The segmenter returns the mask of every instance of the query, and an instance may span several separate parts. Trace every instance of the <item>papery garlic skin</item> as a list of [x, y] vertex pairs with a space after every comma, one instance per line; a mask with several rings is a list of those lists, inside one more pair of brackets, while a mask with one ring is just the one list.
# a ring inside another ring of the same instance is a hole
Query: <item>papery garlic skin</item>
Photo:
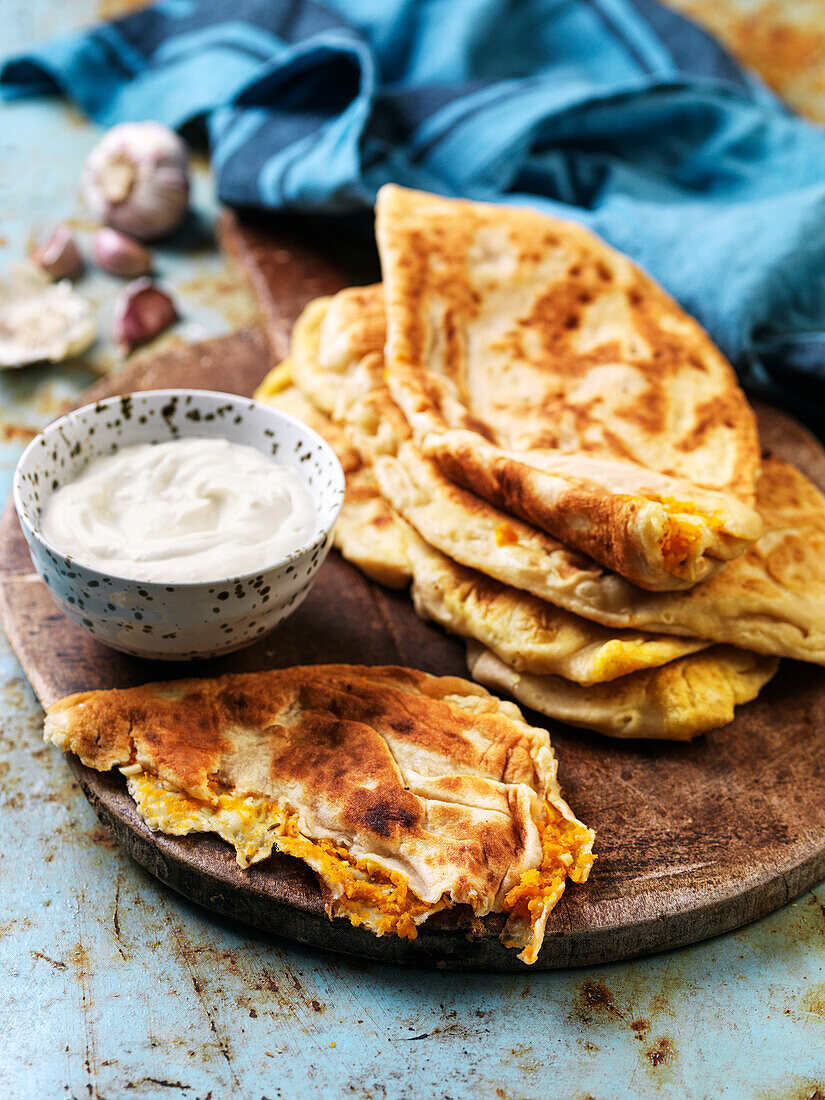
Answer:
[[115, 301], [113, 316], [113, 335], [118, 345], [124, 353], [128, 353], [139, 345], [149, 341], [169, 327], [178, 319], [178, 312], [172, 299], [167, 293], [148, 278], [140, 278], [129, 284], [120, 291]]
[[0, 280], [0, 368], [16, 368], [43, 361], [58, 362], [81, 354], [96, 340], [97, 330], [90, 303], [75, 291], [68, 280], [52, 284], [32, 280]]
[[187, 212], [189, 200], [189, 157], [185, 144], [175, 132], [157, 122], [120, 123], [108, 131], [90, 153], [85, 164], [82, 186], [85, 200], [96, 217], [108, 225], [140, 240], [153, 240], [167, 235], [180, 225]]
[[53, 280], [78, 277], [84, 269], [83, 258], [68, 226], [59, 226], [48, 239], [32, 249], [30, 259]]
[[151, 273], [153, 263], [151, 254], [141, 243], [110, 227], [103, 227], [95, 233], [93, 241], [93, 256], [96, 263], [107, 273], [122, 277], [133, 278]]

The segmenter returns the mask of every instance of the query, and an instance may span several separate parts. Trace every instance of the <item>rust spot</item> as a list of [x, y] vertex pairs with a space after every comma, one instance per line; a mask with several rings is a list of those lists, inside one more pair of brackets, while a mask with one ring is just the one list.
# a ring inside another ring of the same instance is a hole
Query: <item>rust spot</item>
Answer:
[[825, 985], [819, 985], [805, 991], [801, 999], [801, 1006], [803, 1011], [811, 1015], [816, 1016], [825, 1022]]
[[0, 435], [4, 442], [16, 442], [27, 443], [38, 434], [37, 430], [24, 425], [6, 424], [0, 428]]
[[96, 826], [88, 831], [87, 835], [95, 844], [99, 844], [112, 850], [117, 849], [118, 845], [106, 829], [101, 826]]
[[782, 1094], [768, 1093], [760, 1093], [760, 1100], [825, 1100], [825, 1082], [808, 1081], [802, 1084], [798, 1077], [790, 1092], [783, 1089]]
[[315, 1012], [319, 1013], [324, 1011], [324, 1006], [316, 999], [312, 999], [311, 1004], [312, 1007]]
[[648, 1020], [644, 1019], [638, 1019], [631, 1022], [631, 1028], [636, 1034], [636, 1038], [641, 1040], [645, 1038], [646, 1033], [650, 1028], [650, 1024]]
[[646, 1052], [646, 1056], [652, 1066], [656, 1068], [662, 1065], [669, 1064], [675, 1060], [676, 1056], [676, 1051], [668, 1039], [664, 1037], [659, 1040], [657, 1044]]
[[186, 1092], [191, 1090], [191, 1086], [187, 1085], [182, 1082], [163, 1078], [158, 1078], [147, 1076], [135, 1081], [126, 1083], [123, 1090], [132, 1090], [141, 1088], [145, 1084], [153, 1084], [168, 1089], [173, 1089]]
[[181, 295], [206, 308], [218, 311], [233, 329], [243, 328], [256, 322], [258, 318], [257, 309], [244, 280], [238, 280], [226, 269], [216, 272], [203, 265], [196, 276], [179, 284], [178, 289]]
[[608, 988], [603, 983], [589, 980], [583, 983], [580, 993], [583, 1004], [588, 1008], [604, 1011], [616, 1015], [621, 1015], [616, 1006], [612, 995]]
[[46, 962], [55, 969], [60, 970], [65, 970], [68, 968], [66, 963], [54, 959], [38, 951], [30, 951], [31, 957], [39, 959]]

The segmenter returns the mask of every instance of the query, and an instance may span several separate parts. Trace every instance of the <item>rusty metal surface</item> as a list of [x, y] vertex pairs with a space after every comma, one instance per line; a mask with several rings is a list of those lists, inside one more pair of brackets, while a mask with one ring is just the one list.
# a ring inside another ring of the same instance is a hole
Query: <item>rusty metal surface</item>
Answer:
[[[263, 936], [206, 913], [164, 888], [121, 853], [98, 823], [60, 755], [40, 741], [42, 715], [5, 641], [0, 637], [0, 963], [5, 1008], [0, 1038], [0, 1098], [186, 1098], [192, 1100], [356, 1097], [362, 1100], [499, 1098], [622, 1100], [669, 1097], [799, 1100], [825, 1097], [825, 887], [738, 933], [649, 960], [577, 971], [521, 975], [483, 975], [422, 972], [350, 960]], [[19, 255], [33, 229], [63, 217], [83, 218], [76, 191], [79, 166], [96, 133], [71, 111], [46, 101], [0, 109], [0, 267]], [[714, 26], [800, 109], [825, 120], [825, 80], [821, 63], [825, 17], [822, 0], [672, 0]], [[252, 304], [236, 289], [212, 247], [209, 226], [213, 211], [208, 177], [202, 166], [197, 172], [196, 205], [203, 215], [189, 236], [161, 254], [160, 272], [180, 296], [185, 321], [166, 341], [224, 331], [249, 320]], [[0, 375], [0, 496], [5, 496], [14, 462], [27, 436], [88, 384], [93, 372], [75, 364]], [[0, 0], [3, 51], [94, 20], [94, 0]], [[83, 286], [97, 298], [105, 321], [116, 283], [98, 276]], [[110, 369], [117, 359], [105, 340], [92, 358], [93, 370]], [[134, 0], [101, 0], [100, 9], [111, 15]]]

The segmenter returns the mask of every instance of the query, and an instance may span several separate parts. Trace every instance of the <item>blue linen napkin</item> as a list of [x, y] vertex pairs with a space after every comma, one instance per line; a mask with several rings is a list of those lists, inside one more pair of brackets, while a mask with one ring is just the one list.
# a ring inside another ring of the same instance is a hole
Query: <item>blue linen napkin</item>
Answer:
[[793, 116], [755, 77], [742, 70], [709, 35], [654, 0], [324, 0], [163, 0], [147, 10], [13, 57], [0, 68], [0, 93], [6, 98], [59, 93], [77, 102], [101, 124], [154, 117], [176, 128], [200, 119], [207, 127], [220, 198], [232, 205], [338, 213], [366, 207], [386, 180], [451, 195], [526, 204], [585, 223], [646, 267], [704, 324], [745, 380], [815, 419], [825, 415], [825, 131]]

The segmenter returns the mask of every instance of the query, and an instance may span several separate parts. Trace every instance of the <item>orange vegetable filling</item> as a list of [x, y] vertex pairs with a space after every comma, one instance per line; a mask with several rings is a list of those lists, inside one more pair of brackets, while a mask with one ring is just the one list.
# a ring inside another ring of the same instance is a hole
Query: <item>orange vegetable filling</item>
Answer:
[[[130, 790], [149, 826], [177, 835], [200, 831], [215, 831], [235, 847], [242, 867], [266, 858], [273, 849], [302, 860], [318, 873], [334, 893], [334, 913], [345, 916], [355, 925], [365, 924], [378, 934], [392, 933], [413, 941], [417, 936], [416, 920], [452, 903], [445, 898], [433, 905], [422, 900], [411, 888], [402, 873], [386, 869], [372, 859], [358, 857], [329, 839], [309, 839], [300, 833], [297, 816], [258, 796], [224, 794], [213, 783], [214, 799], [208, 803], [171, 789], [155, 776], [144, 772], [129, 777]], [[547, 907], [559, 899], [566, 879], [584, 882], [595, 857], [583, 850], [593, 839], [587, 827], [567, 820], [551, 803], [545, 803], [545, 820], [537, 822], [542, 841], [543, 854], [540, 868], [526, 871], [504, 900], [504, 909], [524, 917], [533, 929]]]
[[279, 808], [274, 802], [252, 795], [240, 796], [223, 793], [213, 782], [214, 800], [205, 802], [169, 788], [149, 772], [130, 777], [130, 788], [140, 810], [150, 827], [180, 835], [196, 831], [215, 831], [236, 848], [239, 863], [244, 867], [267, 857], [273, 849], [303, 860], [320, 874], [334, 892], [341, 891], [334, 901], [335, 911], [346, 915], [355, 926], [366, 923], [378, 933], [394, 933], [402, 938], [415, 939], [418, 931], [414, 919], [439, 908], [424, 902], [413, 892], [402, 874], [384, 868], [372, 860], [357, 857], [328, 839], [311, 840], [300, 833], [297, 816]]
[[[669, 529], [663, 539], [660, 547], [663, 559], [669, 571], [678, 576], [684, 569], [691, 554], [691, 550], [701, 538], [699, 520], [712, 530], [719, 531], [724, 525], [724, 521], [714, 516], [703, 513], [694, 503], [677, 500], [675, 498], [650, 495], [648, 499], [663, 506], [668, 515]], [[694, 521], [680, 517], [697, 517]]]
[[[412, 891], [403, 875], [382, 867], [373, 860], [355, 857], [346, 849], [324, 839], [311, 840], [299, 834], [296, 816], [289, 816], [285, 823], [285, 831], [276, 839], [275, 844], [279, 851], [303, 859], [320, 872], [328, 883], [339, 885], [344, 892], [335, 901], [336, 910], [343, 911], [354, 925], [367, 923], [383, 934], [394, 933], [400, 937], [414, 940], [417, 936], [417, 928], [414, 917], [426, 914], [432, 910], [432, 906], [422, 900]], [[381, 912], [381, 917], [376, 924], [374, 910]]]
[[695, 527], [682, 525], [676, 518], [671, 516], [669, 520], [669, 530], [663, 539], [660, 547], [663, 559], [669, 571], [677, 575], [683, 569], [687, 562], [693, 545], [699, 540]]
[[[542, 862], [538, 868], [524, 871], [518, 884], [505, 895], [503, 908], [527, 921], [534, 933], [522, 956], [527, 961], [534, 961], [539, 946], [536, 942], [536, 926], [544, 914], [554, 907], [563, 892], [567, 878], [579, 884], [585, 881], [596, 858], [589, 850], [593, 837], [592, 831], [580, 823], [566, 819], [554, 805], [545, 802], [545, 821], [538, 823], [543, 852]], [[505, 942], [506, 947], [520, 946], [513, 942]]]
[[499, 547], [516, 543], [519, 541], [518, 534], [511, 524], [505, 521], [498, 525], [495, 530], [495, 534], [496, 542]]

